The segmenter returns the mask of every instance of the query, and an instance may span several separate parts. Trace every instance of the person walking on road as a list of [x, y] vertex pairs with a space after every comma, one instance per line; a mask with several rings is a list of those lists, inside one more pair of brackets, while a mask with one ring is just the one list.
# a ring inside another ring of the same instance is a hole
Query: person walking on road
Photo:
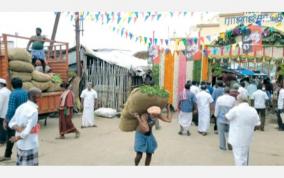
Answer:
[[217, 119], [218, 128], [219, 142], [219, 148], [222, 150], [227, 150], [226, 145], [228, 145], [228, 149], [230, 150], [231, 148], [226, 142], [229, 130], [229, 124], [227, 120], [225, 118], [225, 114], [234, 106], [235, 102], [235, 98], [229, 95], [230, 89], [231, 88], [226, 87], [224, 90], [225, 93], [217, 99], [215, 106], [215, 116]]
[[14, 90], [11, 93], [9, 99], [8, 105], [8, 109], [5, 120], [4, 120], [3, 124], [3, 128], [7, 130], [7, 139], [8, 139], [5, 150], [4, 157], [0, 157], [0, 161], [4, 161], [11, 160], [12, 151], [14, 144], [14, 143], [9, 140], [14, 136], [15, 136], [15, 130], [9, 128], [8, 125], [10, 121], [14, 115], [16, 110], [21, 104], [25, 103], [28, 99], [28, 94], [26, 90], [22, 89], [22, 87], [23, 83], [21, 79], [17, 78], [13, 78], [11, 82], [12, 86]]
[[73, 114], [74, 100], [74, 94], [71, 90], [71, 84], [69, 87], [68, 84], [65, 83], [62, 85], [65, 90], [61, 96], [60, 98], [59, 115], [59, 132], [60, 136], [59, 139], [65, 139], [65, 134], [71, 133], [75, 133], [75, 137], [77, 138], [80, 136], [80, 132], [77, 130], [72, 121]]
[[255, 128], [255, 127], [260, 125], [260, 119], [256, 110], [248, 104], [248, 96], [243, 93], [242, 93], [238, 95], [237, 99], [238, 105], [237, 105], [228, 112], [225, 116], [225, 117], [229, 122], [230, 123], [229, 130], [229, 137], [228, 142], [232, 145], [233, 149], [233, 153], [235, 162], [235, 165], [240, 166], [244, 166], [248, 165], [249, 161], [249, 148], [252, 142], [253, 135]]
[[207, 135], [210, 124], [210, 118], [211, 104], [213, 103], [213, 99], [209, 93], [205, 91], [207, 89], [206, 85], [202, 85], [201, 88], [202, 91], [198, 93], [196, 97], [198, 112], [198, 132], [204, 136]]
[[179, 134], [182, 135], [186, 132], [187, 135], [190, 136], [190, 132], [189, 128], [190, 128], [192, 122], [193, 112], [195, 110], [196, 106], [196, 98], [194, 94], [190, 92], [190, 84], [186, 83], [188, 84], [185, 84], [185, 88], [181, 96], [180, 95], [180, 99], [178, 107], [179, 113], [178, 117], [178, 121], [180, 126], [180, 129]]
[[145, 166], [149, 166], [151, 162], [152, 156], [152, 155], [155, 151], [157, 147], [157, 142], [152, 132], [152, 128], [155, 124], [155, 120], [158, 119], [165, 122], [171, 122], [172, 117], [170, 114], [170, 105], [168, 105], [167, 108], [167, 115], [165, 118], [161, 113], [161, 108], [156, 106], [153, 106], [147, 109], [147, 113], [140, 115], [136, 113], [132, 113], [137, 119], [139, 123], [139, 124], [135, 133], [135, 142], [134, 147], [136, 154], [135, 161], [135, 165], [138, 166], [142, 158], [144, 152], [146, 155]]
[[264, 131], [266, 110], [266, 104], [269, 100], [269, 98], [266, 92], [262, 90], [263, 85], [261, 84], [259, 84], [257, 88], [258, 90], [252, 94], [252, 98], [250, 98], [254, 101], [252, 102], [254, 107], [257, 111], [261, 119], [261, 123], [260, 130], [263, 131]]
[[7, 135], [6, 131], [3, 126], [3, 123], [5, 120], [8, 108], [9, 97], [11, 93], [11, 92], [6, 86], [6, 80], [1, 78], [0, 78], [0, 146], [4, 146], [7, 140]]
[[82, 124], [81, 128], [92, 127], [97, 127], [94, 122], [95, 121], [94, 114], [95, 105], [97, 98], [97, 93], [92, 87], [92, 83], [89, 82], [86, 89], [82, 91], [81, 97], [82, 101], [81, 100], [83, 108]]
[[40, 127], [38, 123], [38, 113], [39, 115], [37, 101], [41, 95], [41, 91], [37, 88], [31, 88], [28, 93], [28, 101], [18, 107], [13, 117], [9, 123], [10, 128], [16, 131], [16, 135], [9, 139], [11, 142], [16, 143], [17, 151], [17, 157], [16, 166], [39, 166], [38, 155], [38, 151], [39, 145], [38, 136]]

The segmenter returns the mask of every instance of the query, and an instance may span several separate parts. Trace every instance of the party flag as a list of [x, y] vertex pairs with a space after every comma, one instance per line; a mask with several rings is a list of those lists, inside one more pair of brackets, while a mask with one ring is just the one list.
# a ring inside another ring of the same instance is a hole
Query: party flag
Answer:
[[158, 43], [158, 39], [156, 37], [154, 40], [154, 44], [157, 44]]
[[208, 35], [206, 37], [209, 42], [211, 42], [211, 37], [212, 36]]
[[119, 15], [117, 19], [117, 24], [119, 24], [121, 20], [121, 17]]
[[136, 18], [138, 18], [138, 12], [137, 11], [135, 12]]
[[128, 32], [127, 31], [125, 32], [126, 38], [128, 38]]
[[174, 12], [170, 12], [171, 17], [175, 16], [174, 15]]
[[131, 21], [132, 17], [128, 17], [128, 25]]
[[168, 45], [169, 42], [168, 39], [165, 39], [166, 46], [167, 45]]
[[153, 22], [154, 17], [155, 19], [155, 14], [154, 16], [153, 14], [151, 19]]
[[135, 40], [136, 43], [138, 41], [138, 37], [136, 37]]
[[116, 27], [113, 27], [113, 31], [115, 31]]
[[146, 45], [147, 42], [147, 37], [144, 37], [144, 41]]
[[195, 44], [197, 44], [198, 40], [199, 39], [195, 38], [193, 39]]
[[152, 37], [151, 39], [150, 37], [149, 39], [152, 44], [153, 40]]
[[163, 46], [163, 41], [165, 40], [161, 39], [160, 38], [160, 42]]
[[184, 46], [188, 45], [187, 44], [187, 40], [186, 39], [182, 39]]
[[157, 19], [159, 22], [159, 18], [160, 19], [162, 15], [160, 14], [157, 15]]
[[188, 15], [187, 14], [186, 10], [184, 13], [184, 16]]
[[136, 17], [134, 17], [134, 22], [135, 24], [138, 18]]
[[144, 22], [145, 21], [151, 16], [146, 15], [148, 16], [145, 16]]

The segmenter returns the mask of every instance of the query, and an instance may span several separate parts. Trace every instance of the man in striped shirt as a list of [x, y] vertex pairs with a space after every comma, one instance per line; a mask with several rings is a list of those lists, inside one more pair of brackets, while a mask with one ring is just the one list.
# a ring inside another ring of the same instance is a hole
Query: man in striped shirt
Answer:
[[[16, 110], [20, 105], [24, 103], [28, 100], [28, 96], [27, 91], [26, 91], [23, 89], [22, 88], [23, 83], [21, 79], [17, 78], [13, 78], [11, 82], [12, 84], [13, 89], [14, 89], [10, 95], [9, 99], [8, 110], [7, 112], [5, 122], [4, 120], [3, 125], [4, 129], [7, 129], [7, 132], [8, 140], [15, 136], [15, 130], [8, 128], [8, 125], [10, 121], [14, 115]], [[10, 141], [8, 141], [6, 145], [6, 148], [4, 157], [0, 157], [0, 161], [4, 161], [9, 160], [11, 159], [12, 151], [14, 143], [13, 143]]]

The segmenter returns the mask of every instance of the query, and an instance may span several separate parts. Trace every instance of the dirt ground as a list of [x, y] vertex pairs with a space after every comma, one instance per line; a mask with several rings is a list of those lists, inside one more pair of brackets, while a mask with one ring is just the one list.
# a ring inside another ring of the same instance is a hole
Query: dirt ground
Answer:
[[[40, 135], [39, 161], [41, 165], [91, 165], [118, 166], [133, 165], [135, 155], [133, 147], [134, 141], [134, 132], [129, 133], [121, 132], [118, 127], [119, 119], [115, 119], [97, 118], [96, 122], [98, 126], [97, 128], [80, 129], [80, 114], [73, 119], [75, 125], [81, 130], [81, 137], [77, 139], [74, 138], [74, 134], [69, 134], [65, 140], [59, 140], [55, 139], [58, 135], [58, 118], [48, 118], [47, 127], [43, 126]], [[222, 151], [218, 149], [218, 135], [214, 134], [212, 124], [209, 135], [204, 137], [198, 134], [196, 126], [192, 126], [191, 130], [192, 136], [181, 136], [177, 134], [179, 126], [178, 127], [177, 119], [173, 119], [172, 123], [161, 123], [161, 130], [154, 130], [154, 134], [158, 142], [158, 148], [156, 152], [153, 156], [152, 165], [234, 165], [232, 151]], [[275, 117], [274, 115], [268, 118], [265, 132], [256, 131], [254, 135], [253, 143], [250, 149], [250, 165], [284, 165], [284, 133], [276, 130]], [[15, 165], [15, 146], [14, 151], [11, 161], [0, 163], [0, 165]], [[3, 155], [5, 147], [0, 147], [0, 154]], [[144, 156], [141, 163], [144, 164]]]

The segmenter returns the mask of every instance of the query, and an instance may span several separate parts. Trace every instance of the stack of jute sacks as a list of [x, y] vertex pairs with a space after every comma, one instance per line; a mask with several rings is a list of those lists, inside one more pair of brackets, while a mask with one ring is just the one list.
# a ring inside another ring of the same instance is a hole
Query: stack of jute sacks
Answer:
[[25, 49], [21, 48], [13, 48], [8, 50], [9, 66], [10, 73], [11, 79], [16, 77], [19, 78], [23, 81], [23, 88], [28, 90], [29, 89], [33, 87], [37, 87], [38, 88], [43, 92], [50, 91], [48, 92], [59, 91], [61, 90], [59, 84], [52, 83], [52, 74], [47, 74], [37, 71], [32, 64], [32, 58], [31, 56]]
[[138, 88], [134, 89], [129, 96], [126, 103], [125, 102], [124, 108], [121, 114], [120, 122], [119, 127], [122, 131], [127, 132], [135, 131], [136, 130], [138, 125], [138, 120], [132, 115], [135, 113], [141, 114], [146, 113], [148, 108], [152, 106], [157, 106], [161, 108], [161, 109], [165, 107], [168, 103], [168, 94], [164, 95], [160, 95], [158, 91], [163, 91], [165, 94], [166, 90], [158, 89], [156, 87], [157, 93], [153, 92], [147, 92], [147, 88], [152, 88], [148, 85], [145, 91], [145, 86]]

